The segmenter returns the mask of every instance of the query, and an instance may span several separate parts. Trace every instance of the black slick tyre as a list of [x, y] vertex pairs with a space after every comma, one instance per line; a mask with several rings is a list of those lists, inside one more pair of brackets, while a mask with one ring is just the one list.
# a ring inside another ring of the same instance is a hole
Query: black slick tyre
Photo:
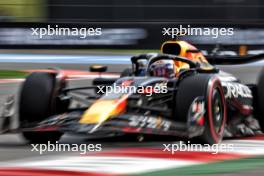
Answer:
[[[50, 116], [55, 114], [56, 110], [56, 101], [57, 93], [55, 89], [55, 84], [56, 80], [54, 74], [37, 72], [29, 75], [26, 79], [21, 88], [20, 94], [19, 109], [19, 118], [21, 129], [26, 124], [31, 124], [39, 122], [45, 119]], [[31, 143], [43, 143], [48, 141], [53, 142], [59, 140], [62, 135], [62, 132], [52, 131], [43, 132], [33, 131], [25, 131], [21, 133], [27, 141], [28, 140]]]
[[204, 130], [201, 136], [194, 138], [194, 141], [198, 141], [198, 143], [207, 144], [211, 144], [209, 145], [220, 143], [223, 137], [223, 136], [226, 119], [226, 108], [225, 99], [222, 86], [219, 80], [216, 76], [209, 74], [197, 74], [199, 75], [190, 76], [185, 78], [180, 82], [178, 91], [176, 97], [176, 107], [175, 118], [181, 122], [188, 123], [188, 116], [190, 108], [194, 100], [198, 97], [203, 97], [205, 103], [204, 107], [205, 109], [205, 113], [203, 117], [204, 118], [203, 122]]

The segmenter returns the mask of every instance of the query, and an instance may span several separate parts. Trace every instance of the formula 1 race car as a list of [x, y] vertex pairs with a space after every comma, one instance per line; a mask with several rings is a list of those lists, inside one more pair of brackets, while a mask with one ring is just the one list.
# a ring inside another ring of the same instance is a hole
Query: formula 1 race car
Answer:
[[[185, 139], [198, 141], [202, 143], [211, 144], [219, 143], [225, 135], [235, 136], [244, 135], [255, 135], [264, 129], [264, 72], [262, 72], [256, 85], [244, 85], [235, 77], [218, 69], [214, 64], [227, 64], [231, 62], [243, 63], [259, 61], [264, 56], [242, 57], [235, 60], [225, 59], [205, 58], [199, 50], [184, 41], [170, 41], [164, 43], [161, 48], [162, 54], [144, 54], [131, 57], [132, 68], [125, 69], [121, 74], [120, 78], [116, 79], [96, 78], [91, 85], [84, 87], [77, 87], [69, 88], [62, 71], [54, 71], [54, 73], [33, 73], [28, 76], [23, 84], [20, 92], [19, 111], [20, 128], [25, 138], [32, 142], [58, 141], [63, 133], [71, 133], [98, 136], [111, 136], [127, 134], [144, 135], [162, 135], [180, 137]], [[103, 66], [93, 66], [92, 71], [102, 72], [107, 68]], [[83, 106], [72, 106], [72, 101], [85, 103]], [[243, 124], [245, 128], [241, 128], [241, 124], [233, 122], [238, 121]], [[74, 98], [74, 94], [79, 94], [79, 99]]]

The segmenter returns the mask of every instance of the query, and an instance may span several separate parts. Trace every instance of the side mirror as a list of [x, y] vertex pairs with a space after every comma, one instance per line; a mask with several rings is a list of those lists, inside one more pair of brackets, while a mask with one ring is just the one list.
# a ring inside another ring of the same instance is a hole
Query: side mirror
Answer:
[[91, 67], [89, 68], [91, 72], [103, 72], [107, 71], [107, 66], [99, 65], [91, 65], [93, 66], [89, 66]]

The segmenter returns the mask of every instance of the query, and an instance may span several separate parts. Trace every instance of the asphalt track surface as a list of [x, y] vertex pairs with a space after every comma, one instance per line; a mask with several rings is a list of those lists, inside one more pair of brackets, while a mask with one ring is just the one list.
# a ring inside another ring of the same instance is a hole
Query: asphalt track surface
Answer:
[[[244, 175], [253, 175], [251, 176], [263, 175], [264, 171], [262, 165], [258, 165], [263, 158], [252, 159], [247, 163], [247, 167], [251, 163], [255, 164], [255, 167], [251, 167], [245, 170], [246, 166], [233, 164], [238, 168], [224, 170], [232, 166], [227, 162], [234, 160], [239, 160], [245, 158], [264, 157], [264, 137], [262, 136], [255, 138], [225, 140], [223, 143], [230, 144], [234, 144], [234, 151], [215, 155], [209, 152], [199, 152], [195, 151], [189, 152], [180, 152], [176, 154], [167, 153], [163, 151], [164, 147], [163, 144], [178, 144], [179, 142], [172, 139], [167, 139], [161, 138], [157, 139], [148, 139], [142, 142], [137, 142], [137, 139], [127, 140], [126, 138], [110, 139], [99, 139], [95, 140], [86, 137], [67, 134], [63, 136], [59, 143], [64, 144], [102, 144], [102, 152], [92, 152], [85, 154], [78, 152], [57, 151], [40, 153], [32, 150], [32, 146], [26, 142], [20, 134], [6, 134], [0, 136], [0, 175], [37, 175], [100, 175], [123, 175], [132, 174], [167, 175], [208, 175], [212, 174], [216, 175], [220, 175], [224, 174], [229, 176]], [[36, 69], [58, 66], [64, 69], [76, 69], [87, 70], [88, 66], [94, 63], [87, 62], [83, 63], [42, 63], [15, 62], [9, 63], [5, 60], [1, 60], [2, 56], [0, 54], [0, 69]], [[247, 65], [243, 67], [239, 66], [224, 66], [225, 71], [231, 72], [244, 79], [245, 82], [251, 83], [255, 83], [257, 73], [261, 68], [263, 64], [257, 64]], [[7, 95], [18, 93], [21, 82], [17, 83], [0, 83], [0, 90], [1, 104]], [[105, 64], [109, 65], [111, 71], [119, 71], [128, 66], [129, 57], [126, 56], [127, 62], [122, 62], [123, 66], [107, 63], [105, 59], [98, 62], [101, 64]], [[90, 79], [83, 79], [79, 80], [72, 80], [69, 86], [78, 86], [90, 84]], [[208, 168], [204, 170], [198, 169], [208, 165]], [[215, 166], [215, 163], [220, 163], [220, 166]], [[217, 168], [210, 172], [210, 168]], [[108, 58], [113, 59], [114, 55]], [[220, 172], [219, 167], [222, 169]]]

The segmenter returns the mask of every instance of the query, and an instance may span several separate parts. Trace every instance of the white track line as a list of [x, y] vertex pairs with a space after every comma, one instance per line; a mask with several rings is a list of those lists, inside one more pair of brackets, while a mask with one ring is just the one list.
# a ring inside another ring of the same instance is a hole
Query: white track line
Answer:
[[102, 173], [125, 174], [133, 174], [137, 173], [150, 172], [160, 170], [173, 168], [180, 167], [197, 164], [202, 164], [202, 162], [197, 162], [180, 160], [176, 160], [160, 159], [152, 158], [130, 157], [123, 157], [117, 156], [119, 157], [110, 156], [104, 157], [106, 156], [68, 156], [57, 158], [59, 157], [47, 157], [46, 159], [40, 158], [42, 159], [38, 161], [22, 162], [16, 163], [12, 163], [1, 165], [3, 167], [20, 167], [24, 168], [45, 169], [63, 170], [72, 171], [98, 172]]

